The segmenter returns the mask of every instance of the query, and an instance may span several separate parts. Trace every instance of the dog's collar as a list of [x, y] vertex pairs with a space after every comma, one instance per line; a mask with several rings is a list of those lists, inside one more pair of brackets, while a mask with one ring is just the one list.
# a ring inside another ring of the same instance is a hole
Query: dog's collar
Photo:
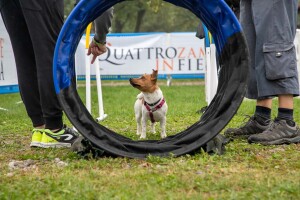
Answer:
[[[153, 113], [154, 112], [159, 109], [163, 107], [161, 106], [163, 106], [165, 102], [164, 98], [160, 99], [159, 100], [159, 101], [158, 101], [153, 104], [151, 104], [149, 105], [146, 101], [144, 101], [144, 105], [146, 108], [148, 110], [151, 122], [153, 123], [155, 122], [154, 118]], [[150, 105], [157, 105], [155, 107], [151, 108]], [[160, 103], [159, 102], [160, 100]]]
[[157, 102], [151, 104], [145, 101], [144, 100], [144, 105], [145, 103], [150, 106], [154, 106], [160, 102], [161, 101], [161, 97]]

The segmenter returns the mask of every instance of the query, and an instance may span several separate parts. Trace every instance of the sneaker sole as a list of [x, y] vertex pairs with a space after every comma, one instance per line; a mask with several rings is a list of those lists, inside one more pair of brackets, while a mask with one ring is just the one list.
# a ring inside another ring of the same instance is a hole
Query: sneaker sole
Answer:
[[42, 146], [40, 142], [31, 142], [30, 145], [30, 147], [42, 147]]
[[263, 142], [253, 141], [247, 141], [250, 143], [255, 143], [265, 145], [278, 145], [285, 144], [300, 143], [300, 136], [297, 136], [293, 138], [283, 138], [278, 140], [270, 141]]
[[70, 148], [71, 146], [71, 144], [69, 143], [50, 143], [52, 144], [46, 143], [41, 143], [41, 147], [46, 148]]

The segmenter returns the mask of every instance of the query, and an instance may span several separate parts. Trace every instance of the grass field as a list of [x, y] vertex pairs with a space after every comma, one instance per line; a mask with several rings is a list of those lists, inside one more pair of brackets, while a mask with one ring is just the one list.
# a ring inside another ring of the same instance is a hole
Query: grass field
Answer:
[[[31, 127], [19, 94], [0, 95], [0, 107], [8, 109], [8, 111], [0, 110], [0, 199], [157, 199], [296, 199], [300, 199], [300, 144], [276, 146], [265, 146], [250, 144], [243, 140], [237, 140], [228, 144], [226, 148], [226, 154], [222, 156], [210, 155], [200, 151], [195, 156], [187, 155], [176, 158], [168, 158], [150, 157], [144, 160], [121, 158], [103, 158], [86, 160], [67, 149], [33, 149], [29, 147]], [[203, 84], [196, 82], [187, 85], [182, 82], [169, 87], [165, 86], [165, 82], [159, 82], [169, 106], [167, 120], [167, 135], [175, 134], [185, 129], [198, 120], [200, 116], [195, 112], [206, 105]], [[104, 81], [103, 91], [105, 111], [108, 115], [107, 119], [100, 123], [117, 132], [133, 139], [139, 139], [135, 134], [136, 126], [134, 117], [133, 106], [138, 91], [125, 82], [118, 84]], [[250, 115], [254, 112], [255, 102], [245, 99], [236, 115], [227, 126], [236, 127], [242, 123], [246, 114]], [[300, 125], [300, 99], [295, 99], [295, 120]], [[94, 95], [93, 100], [93, 116], [98, 118], [96, 105], [97, 99]], [[79, 87], [79, 92], [84, 102], [84, 87]], [[159, 135], [146, 134], [151, 139], [159, 139]], [[16, 167], [11, 166], [11, 162], [22, 163]], [[275, 109], [271, 116], [275, 117], [277, 113]], [[278, 101], [274, 100], [274, 109]], [[65, 123], [71, 126], [66, 118]], [[93, 96], [97, 88], [93, 88]]]

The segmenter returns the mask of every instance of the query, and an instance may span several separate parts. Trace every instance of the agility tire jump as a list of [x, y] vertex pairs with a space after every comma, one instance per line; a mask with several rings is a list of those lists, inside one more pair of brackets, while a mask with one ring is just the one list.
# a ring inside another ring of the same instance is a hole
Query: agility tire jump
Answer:
[[161, 140], [153, 140], [135, 141], [116, 133], [97, 123], [90, 114], [81, 100], [76, 89], [74, 57], [76, 49], [83, 33], [90, 22], [96, 18], [109, 8], [124, 0], [82, 0], [71, 13], [64, 25], [58, 38], [54, 56], [53, 72], [55, 88], [60, 102], [67, 116], [71, 122], [81, 134], [95, 146], [110, 155], [134, 158], [144, 158], [150, 155], [157, 156], [178, 156], [194, 152], [198, 150], [211, 140], [224, 128], [234, 115], [238, 109], [243, 99], [246, 87], [249, 59], [246, 42], [245, 38], [239, 23], [233, 13], [223, 0], [165, 0], [165, 1], [189, 10], [202, 20], [212, 34], [217, 48], [219, 64], [220, 64], [219, 83], [216, 95], [202, 116], [200, 120], [187, 129], [181, 132]]

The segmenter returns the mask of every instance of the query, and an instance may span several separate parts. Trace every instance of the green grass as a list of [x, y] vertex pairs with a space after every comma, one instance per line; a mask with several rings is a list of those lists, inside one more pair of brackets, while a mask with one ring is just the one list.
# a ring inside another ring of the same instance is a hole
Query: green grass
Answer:
[[[19, 94], [0, 95], [0, 107], [8, 108], [8, 111], [0, 111], [0, 199], [300, 199], [300, 144], [276, 146], [265, 146], [250, 144], [243, 140], [238, 140], [228, 144], [226, 154], [222, 156], [215, 155], [211, 156], [201, 152], [193, 156], [187, 155], [176, 158], [168, 158], [150, 157], [144, 160], [121, 158], [103, 158], [86, 160], [67, 149], [33, 149], [29, 148], [31, 125], [23, 104], [16, 104], [20, 99]], [[200, 115], [195, 112], [206, 105], [205, 100], [204, 86], [196, 85], [174, 85], [166, 88], [165, 82], [159, 82], [163, 91], [169, 107], [167, 123], [167, 134], [171, 135], [179, 132], [190, 126], [199, 119]], [[126, 84], [119, 86], [103, 86], [103, 93], [105, 112], [109, 115], [102, 124], [117, 132], [133, 139], [138, 139], [135, 134], [136, 128], [134, 117], [133, 105], [138, 91]], [[244, 121], [244, 115], [253, 113], [255, 106], [255, 101], [245, 100], [235, 116], [228, 125], [228, 127], [237, 127]], [[22, 169], [10, 170], [8, 164], [13, 160], [23, 161], [31, 158], [34, 162], [34, 166]], [[295, 99], [295, 119], [300, 125], [300, 99]], [[93, 87], [93, 117], [97, 117], [96, 96], [96, 89]], [[55, 157], [65, 162], [69, 165], [62, 167], [56, 166]], [[159, 139], [159, 134], [155, 135], [148, 133], [147, 136], [151, 139]], [[79, 91], [84, 102], [84, 88], [80, 87]], [[274, 109], [278, 101], [274, 100]], [[71, 125], [66, 118], [66, 124]], [[273, 111], [273, 118], [277, 113]]]

